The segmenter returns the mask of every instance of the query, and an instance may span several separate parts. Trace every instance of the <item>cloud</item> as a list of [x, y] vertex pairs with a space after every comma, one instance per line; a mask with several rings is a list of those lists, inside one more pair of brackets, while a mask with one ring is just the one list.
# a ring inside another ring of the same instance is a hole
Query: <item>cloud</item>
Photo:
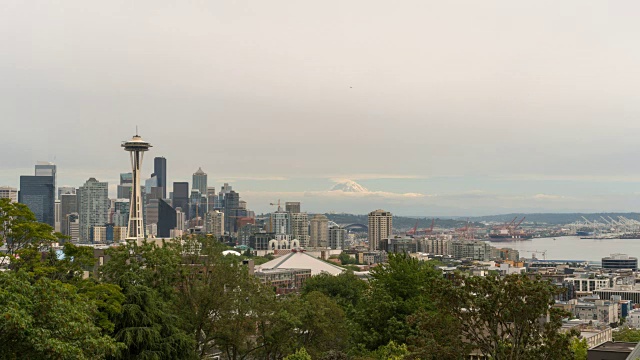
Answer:
[[426, 179], [429, 177], [417, 175], [391, 174], [351, 174], [349, 175], [343, 175], [329, 176], [328, 179], [334, 182], [339, 183], [346, 181], [357, 180], [369, 180], [392, 179]]
[[534, 199], [539, 200], [554, 200], [565, 199], [565, 197], [560, 195], [546, 194], [537, 194], [533, 196]]
[[231, 183], [239, 181], [284, 181], [291, 180], [287, 177], [279, 176], [233, 176], [219, 179], [215, 179], [215, 182], [220, 183]]

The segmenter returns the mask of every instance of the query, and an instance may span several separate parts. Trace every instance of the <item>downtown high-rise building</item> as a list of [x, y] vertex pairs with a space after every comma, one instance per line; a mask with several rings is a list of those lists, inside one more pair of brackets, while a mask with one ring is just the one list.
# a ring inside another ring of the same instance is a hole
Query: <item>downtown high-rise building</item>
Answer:
[[120, 173], [120, 182], [117, 188], [117, 199], [131, 199], [131, 193], [133, 178], [133, 173]]
[[35, 176], [49, 176], [53, 177], [54, 195], [55, 197], [55, 190], [57, 186], [57, 169], [56, 165], [50, 162], [39, 161], [35, 166]]
[[166, 192], [167, 190], [167, 163], [165, 157], [154, 157], [154, 173], [157, 178], [157, 187], [161, 188], [160, 192], [162, 200], [167, 198]]
[[309, 246], [315, 248], [326, 248], [328, 245], [328, 240], [329, 220], [325, 215], [321, 214], [316, 214], [311, 218], [310, 223], [310, 241]]
[[177, 210], [179, 207], [182, 212], [187, 220], [189, 219], [189, 182], [173, 182], [172, 200], [172, 204], [173, 208]]
[[18, 202], [18, 190], [15, 188], [7, 186], [0, 186], [0, 198], [6, 198], [10, 199], [10, 202]]
[[171, 231], [177, 228], [177, 214], [176, 210], [169, 205], [165, 200], [161, 199], [157, 199], [158, 203], [158, 212], [157, 233], [157, 237], [162, 238], [167, 238], [171, 237]]
[[206, 195], [207, 191], [207, 175], [200, 167], [192, 176], [192, 189], [194, 190], [198, 190], [202, 195]]
[[81, 241], [92, 241], [92, 226], [104, 226], [109, 220], [109, 215], [108, 182], [100, 182], [94, 178], [89, 178], [84, 185], [80, 187], [78, 192], [79, 200], [79, 211], [80, 219], [79, 223], [80, 237]]
[[20, 190], [18, 194], [18, 202], [26, 205], [34, 214], [38, 222], [45, 223], [55, 228], [55, 180], [54, 176], [20, 176]]
[[386, 238], [390, 238], [392, 234], [392, 213], [379, 209], [368, 213], [368, 232], [369, 250], [374, 251], [379, 250], [380, 241]]

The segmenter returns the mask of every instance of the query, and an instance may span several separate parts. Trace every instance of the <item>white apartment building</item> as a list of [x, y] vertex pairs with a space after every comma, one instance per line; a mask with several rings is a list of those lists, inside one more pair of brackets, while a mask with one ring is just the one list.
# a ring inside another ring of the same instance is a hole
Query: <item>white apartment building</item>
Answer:
[[224, 217], [224, 213], [215, 209], [214, 211], [210, 211], [206, 214], [205, 219], [205, 233], [212, 234], [217, 237], [220, 237], [224, 235], [225, 230], [224, 223], [225, 225]]
[[0, 198], [6, 198], [10, 199], [10, 201], [14, 203], [18, 201], [18, 190], [15, 188], [7, 186], [1, 186], [0, 189]]
[[368, 214], [368, 231], [369, 251], [375, 251], [379, 249], [380, 241], [383, 239], [392, 237], [392, 213], [379, 209]]

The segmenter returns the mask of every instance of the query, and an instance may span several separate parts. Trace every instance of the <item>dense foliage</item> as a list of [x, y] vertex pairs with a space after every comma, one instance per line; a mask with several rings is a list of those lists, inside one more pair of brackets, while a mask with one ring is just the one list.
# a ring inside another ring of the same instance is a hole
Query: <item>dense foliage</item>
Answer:
[[308, 279], [300, 294], [277, 296], [271, 287], [262, 284], [248, 272], [240, 257], [222, 255], [225, 246], [208, 237], [187, 238], [158, 245], [150, 243], [122, 245], [109, 249], [105, 265], [97, 266], [91, 248], [65, 243], [61, 252], [50, 251], [49, 243], [64, 239], [45, 225], [38, 224], [25, 206], [0, 200], [0, 220], [5, 219], [0, 241], [10, 243], [16, 238], [6, 258], [8, 270], [0, 274], [0, 357], [8, 359], [205, 359], [218, 352], [225, 359], [317, 359], [321, 360], [374, 359], [462, 359], [472, 352], [483, 353], [494, 359], [584, 359], [584, 344], [571, 335], [558, 333], [561, 315], [549, 309], [556, 288], [545, 282], [517, 275], [502, 277], [444, 277], [432, 263], [419, 261], [406, 255], [391, 255], [388, 264], [374, 268], [367, 283], [348, 271], [338, 276], [321, 275]]

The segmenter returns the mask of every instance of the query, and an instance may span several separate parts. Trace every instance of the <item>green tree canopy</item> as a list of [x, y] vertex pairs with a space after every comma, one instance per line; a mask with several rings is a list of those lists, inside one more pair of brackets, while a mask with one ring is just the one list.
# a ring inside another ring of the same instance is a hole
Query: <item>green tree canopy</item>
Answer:
[[51, 280], [45, 277], [34, 281], [29, 275], [23, 272], [0, 272], [0, 353], [5, 359], [102, 359], [117, 352], [118, 346], [112, 338], [102, 334], [102, 329], [94, 324], [94, 317], [97, 312], [95, 305], [77, 293], [74, 286]]

